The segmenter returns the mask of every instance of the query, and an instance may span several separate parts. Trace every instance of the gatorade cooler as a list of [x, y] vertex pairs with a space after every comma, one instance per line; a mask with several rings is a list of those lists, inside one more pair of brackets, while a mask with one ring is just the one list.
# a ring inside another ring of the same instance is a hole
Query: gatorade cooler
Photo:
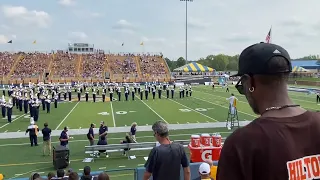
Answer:
[[215, 147], [221, 147], [222, 143], [222, 136], [220, 134], [216, 134], [216, 133], [212, 135], [212, 145]]
[[214, 147], [210, 146], [202, 147], [191, 147], [191, 145], [188, 146], [188, 147], [190, 151], [190, 161], [194, 163], [195, 162], [203, 162], [208, 159], [212, 160], [213, 161], [217, 161], [219, 160], [222, 147]]
[[211, 138], [209, 134], [201, 134], [201, 144], [204, 146], [210, 146], [211, 144]]
[[198, 135], [191, 135], [191, 147], [200, 147], [200, 136]]

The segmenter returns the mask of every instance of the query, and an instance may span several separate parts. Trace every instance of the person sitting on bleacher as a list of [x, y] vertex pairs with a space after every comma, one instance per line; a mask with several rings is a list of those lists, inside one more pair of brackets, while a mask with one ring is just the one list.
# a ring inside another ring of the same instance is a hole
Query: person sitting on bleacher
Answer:
[[[130, 138], [128, 133], [126, 133], [125, 140], [121, 140], [120, 143], [122, 144], [133, 143], [132, 139]], [[131, 149], [129, 148], [125, 148], [123, 152], [123, 155], [126, 155], [126, 152]]]
[[[103, 138], [100, 138], [97, 144], [98, 145], [107, 145], [107, 142], [105, 137], [101, 137]], [[109, 157], [106, 151], [107, 150], [99, 150], [98, 157], [100, 156], [100, 153], [106, 153], [106, 157]]]

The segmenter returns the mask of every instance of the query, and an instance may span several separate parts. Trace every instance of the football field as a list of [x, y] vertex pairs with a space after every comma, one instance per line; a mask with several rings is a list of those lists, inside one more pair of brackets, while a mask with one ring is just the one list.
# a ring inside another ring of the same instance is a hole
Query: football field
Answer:
[[[211, 86], [194, 86], [192, 96], [180, 99], [176, 90], [174, 99], [168, 99], [163, 96], [160, 100], [157, 96], [154, 101], [150, 95], [148, 100], [140, 100], [137, 96], [133, 102], [131, 99], [127, 102], [123, 101], [105, 102], [60, 102], [56, 110], [51, 104], [51, 113], [47, 114], [40, 106], [40, 115], [38, 124], [41, 129], [44, 122], [48, 122], [51, 129], [56, 130], [62, 130], [65, 125], [72, 129], [88, 129], [91, 122], [98, 125], [101, 121], [105, 121], [109, 127], [119, 127], [128, 126], [128, 131], [132, 122], [138, 122], [138, 132], [137, 136], [139, 142], [155, 142], [154, 138], [151, 132], [143, 132], [139, 131], [139, 126], [152, 125], [152, 123], [158, 120], [163, 120], [171, 124], [178, 124], [219, 122], [223, 122], [227, 119], [228, 113], [228, 101], [226, 100], [233, 92], [239, 101], [237, 105], [239, 120], [253, 120], [256, 116], [252, 111], [244, 96], [239, 95], [235, 88], [230, 87], [230, 92], [226, 92], [220, 87], [216, 87], [214, 91]], [[38, 147], [30, 147], [28, 136], [24, 138], [14, 139], [0, 139], [0, 152], [3, 156], [0, 159], [0, 173], [4, 173], [7, 178], [17, 177], [26, 177], [33, 172], [39, 172], [43, 175], [50, 171], [54, 171], [52, 163], [52, 157], [42, 156], [41, 147], [41, 138], [39, 138], [40, 143]], [[133, 168], [141, 166], [145, 163], [144, 157], [148, 155], [149, 151], [133, 152], [138, 159], [130, 160], [118, 153], [112, 153], [109, 158], [103, 157], [91, 163], [83, 163], [82, 160], [88, 156], [84, 152], [84, 146], [89, 145], [85, 135], [76, 135], [70, 143], [70, 156], [71, 162], [70, 167], [80, 173], [84, 166], [88, 165], [92, 167], [92, 171], [98, 171], [114, 169]], [[2, 136], [9, 132], [21, 132], [25, 131], [30, 122], [29, 116], [21, 113], [14, 108], [14, 113], [15, 117], [10, 125], [6, 123], [6, 119], [2, 119], [0, 123], [0, 132]], [[201, 129], [171, 130], [170, 135], [172, 140], [188, 140], [191, 134], [198, 133], [206, 133], [221, 132], [222, 136], [226, 136], [232, 133], [225, 128], [203, 128]], [[314, 111], [320, 110], [320, 106], [316, 104], [315, 96], [297, 92], [289, 92], [290, 95], [294, 102], [309, 110]], [[119, 179], [132, 179], [133, 175], [133, 170], [126, 170], [116, 173], [110, 172], [111, 177]], [[108, 144], [118, 144], [124, 137], [125, 133], [112, 133], [108, 135]], [[53, 145], [58, 144], [58, 137], [52, 137]]]
[[[253, 120], [256, 116], [252, 111], [247, 102], [245, 97], [238, 94], [235, 88], [230, 88], [230, 92], [226, 92], [220, 87], [216, 87], [214, 91], [211, 86], [194, 86], [192, 96], [179, 99], [177, 90], [173, 99], [168, 99], [164, 96], [160, 99], [156, 96], [154, 101], [150, 93], [148, 100], [140, 100], [137, 95], [134, 102], [129, 96], [129, 101], [125, 101], [123, 96], [121, 101], [105, 102], [99, 102], [93, 103], [92, 101], [86, 102], [60, 102], [56, 110], [51, 103], [51, 113], [48, 114], [40, 108], [38, 126], [42, 127], [44, 122], [48, 122], [51, 129], [56, 130], [60, 130], [67, 126], [71, 129], [88, 129], [91, 122], [99, 125], [100, 121], [104, 121], [109, 127], [115, 127], [130, 126], [133, 122], [137, 122], [140, 126], [145, 125], [149, 125], [158, 120], [162, 120], [172, 124], [202, 123], [215, 122], [223, 122], [227, 119], [228, 113], [228, 101], [225, 99], [229, 97], [232, 92], [239, 99], [237, 106], [239, 120]], [[13, 122], [8, 124], [6, 118], [0, 119], [0, 133], [7, 132], [24, 132], [31, 121], [29, 115], [19, 111], [14, 106], [13, 115]], [[314, 111], [319, 110], [320, 106], [316, 104], [314, 95], [308, 95], [304, 93], [294, 92], [289, 93], [294, 102], [309, 110]], [[73, 94], [74, 99], [77, 94]]]

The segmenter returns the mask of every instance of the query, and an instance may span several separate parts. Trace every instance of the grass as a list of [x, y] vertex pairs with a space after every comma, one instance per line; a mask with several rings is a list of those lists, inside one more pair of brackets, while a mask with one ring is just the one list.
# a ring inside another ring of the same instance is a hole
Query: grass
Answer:
[[293, 77], [289, 79], [291, 80], [304, 81], [319, 82], [320, 82], [320, 78], [312, 77], [299, 77], [295, 78]]
[[[207, 86], [194, 86], [192, 97], [187, 97], [179, 100], [177, 90], [174, 99], [167, 99], [165, 98], [152, 100], [150, 96], [148, 101], [136, 99], [136, 101], [120, 102], [116, 101], [112, 102], [98, 102], [94, 103], [90, 102], [71, 102], [59, 103], [57, 110], [51, 106], [51, 113], [48, 114], [40, 109], [39, 127], [41, 127], [44, 122], [48, 122], [51, 129], [56, 129], [61, 130], [65, 125], [73, 129], [87, 129], [91, 123], [99, 124], [100, 121], [105, 121], [109, 127], [115, 127], [130, 126], [132, 122], [136, 122], [140, 125], [150, 125], [157, 120], [164, 120], [171, 124], [204, 123], [220, 121], [225, 121], [228, 113], [228, 103], [226, 99], [232, 92], [239, 99], [237, 107], [240, 120], [253, 120], [256, 116], [249, 106], [245, 97], [238, 94], [237, 90], [231, 87], [229, 93], [225, 92], [225, 89], [217, 88], [213, 91], [211, 87]], [[52, 160], [51, 157], [42, 157], [41, 146], [37, 147], [30, 147], [27, 136], [25, 138], [0, 140], [0, 154], [5, 155], [1, 157], [0, 166], [0, 173], [4, 173], [8, 177], [25, 177], [34, 171], [46, 173], [53, 170]], [[102, 169], [118, 169], [119, 167], [134, 168], [141, 166], [145, 163], [143, 157], [148, 155], [148, 151], [134, 152], [138, 158], [134, 160], [129, 160], [118, 153], [113, 153], [109, 159], [102, 158], [92, 163], [87, 164], [81, 162], [86, 156], [84, 153], [84, 146], [88, 144], [85, 135], [75, 136], [75, 141], [70, 142], [71, 155], [70, 156], [72, 161], [70, 167], [79, 172], [86, 165], [90, 165], [93, 171], [98, 171]], [[17, 116], [13, 123], [7, 124], [5, 119], [0, 122], [0, 133], [24, 131], [29, 124], [29, 117], [22, 114], [14, 108], [13, 114]], [[315, 96], [297, 92], [289, 92], [290, 96], [294, 102], [309, 110], [314, 111], [319, 110], [320, 108], [315, 102]], [[226, 129], [217, 128], [219, 129], [203, 129], [175, 130], [171, 131], [172, 138], [182, 140], [189, 139], [190, 134], [206, 132], [207, 133], [226, 131]], [[127, 171], [119, 173], [110, 173], [112, 177], [117, 177], [117, 179], [131, 179], [133, 176], [133, 171]], [[149, 132], [138, 132], [138, 137], [140, 142], [154, 141], [153, 135]], [[117, 144], [123, 138], [124, 133], [116, 134], [109, 135], [109, 144]], [[53, 137], [53, 141], [57, 141], [58, 137]], [[223, 133], [224, 137], [230, 133]], [[104, 115], [100, 114], [104, 111]]]

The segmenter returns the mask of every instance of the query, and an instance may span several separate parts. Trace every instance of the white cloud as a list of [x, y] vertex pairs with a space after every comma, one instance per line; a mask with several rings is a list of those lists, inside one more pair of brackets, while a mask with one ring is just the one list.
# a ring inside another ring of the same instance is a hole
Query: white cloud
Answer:
[[68, 36], [72, 39], [75, 40], [84, 40], [88, 38], [86, 37], [88, 37], [86, 33], [78, 31], [73, 31], [75, 32], [69, 32]]
[[90, 13], [91, 18], [92, 17], [97, 17], [95, 18], [100, 17], [104, 16], [100, 13], [96, 12], [94, 12]]
[[17, 37], [17, 36], [13, 34], [13, 35], [10, 36], [14, 39], [18, 38]]
[[75, 5], [75, 1], [73, 0], [59, 0], [58, 3], [64, 6], [71, 6]]
[[9, 30], [11, 28], [7, 25], [5, 24], [1, 24], [3, 25], [0, 25], [0, 28], [5, 30]]
[[50, 16], [46, 11], [29, 10], [26, 8], [22, 6], [2, 6], [1, 10], [2, 10], [3, 15], [14, 24], [20, 26], [35, 26], [39, 27], [44, 28], [48, 27], [50, 23]]
[[118, 31], [126, 33], [134, 33], [135, 29], [136, 31], [136, 26], [123, 19], [121, 20], [119, 20], [112, 28]]
[[0, 35], [0, 44], [6, 44], [9, 40], [5, 35]]

